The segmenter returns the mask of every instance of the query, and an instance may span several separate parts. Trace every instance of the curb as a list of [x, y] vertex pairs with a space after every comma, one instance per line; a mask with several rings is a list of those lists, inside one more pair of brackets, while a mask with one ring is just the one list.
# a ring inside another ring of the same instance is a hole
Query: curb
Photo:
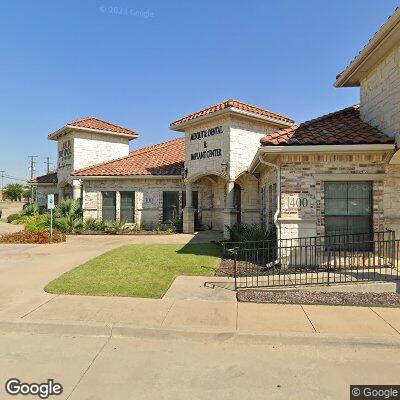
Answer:
[[324, 344], [329, 345], [356, 345], [369, 346], [400, 347], [400, 339], [395, 336], [369, 336], [359, 337], [348, 335], [333, 335], [318, 333], [267, 332], [263, 333], [228, 331], [193, 331], [187, 330], [137, 327], [123, 324], [108, 324], [92, 322], [74, 321], [69, 322], [57, 321], [46, 321], [38, 320], [32, 321], [11, 320], [7, 321], [0, 321], [0, 334], [13, 333], [38, 334], [54, 334], [72, 336], [93, 336], [111, 338], [161, 339], [166, 340], [183, 340], [208, 341], [237, 344], [304, 345]]

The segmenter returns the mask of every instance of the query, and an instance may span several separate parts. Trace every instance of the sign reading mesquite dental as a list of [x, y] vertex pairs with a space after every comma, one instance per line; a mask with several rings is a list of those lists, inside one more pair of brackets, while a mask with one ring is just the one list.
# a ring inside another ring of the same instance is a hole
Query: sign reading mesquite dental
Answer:
[[59, 168], [64, 166], [71, 160], [72, 156], [72, 143], [70, 139], [64, 141], [59, 143], [58, 158], [58, 164]]
[[219, 157], [223, 154], [221, 148], [207, 149], [208, 144], [206, 139], [223, 133], [223, 129], [221, 125], [213, 128], [203, 130], [196, 132], [190, 134], [190, 141], [203, 141], [203, 146], [202, 146], [204, 150], [196, 152], [190, 154], [190, 158], [192, 161], [196, 160], [200, 160], [208, 158]]

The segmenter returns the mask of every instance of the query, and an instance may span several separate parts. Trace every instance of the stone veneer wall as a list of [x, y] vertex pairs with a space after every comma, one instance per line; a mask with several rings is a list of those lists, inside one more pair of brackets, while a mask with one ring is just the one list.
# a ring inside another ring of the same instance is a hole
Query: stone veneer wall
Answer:
[[384, 57], [378, 65], [372, 70], [367, 75], [361, 82], [360, 86], [361, 108], [361, 118], [369, 124], [378, 128], [390, 136], [393, 137], [400, 132], [400, 45], [399, 45]]
[[396, 237], [400, 239], [400, 170], [400, 165], [388, 165], [386, 168], [386, 173], [384, 185], [384, 195], [383, 202], [385, 218], [385, 224], [388, 229], [393, 229], [396, 233]]
[[[184, 191], [185, 187], [181, 179], [150, 179], [142, 178], [144, 179], [86, 180], [84, 182], [83, 200], [84, 218], [89, 218], [102, 219], [102, 191], [117, 191], [117, 219], [119, 216], [119, 196], [118, 192], [125, 191], [135, 191], [135, 222], [139, 224], [143, 224], [147, 226], [155, 227], [162, 223], [163, 209], [163, 191]], [[211, 201], [211, 186], [202, 184], [204, 185], [194, 185], [192, 190], [198, 190], [199, 194], [199, 217], [205, 226], [212, 221]]]
[[246, 171], [253, 160], [256, 153], [260, 145], [260, 140], [267, 134], [277, 130], [277, 127], [274, 127], [268, 124], [250, 120], [246, 118], [236, 116], [230, 118], [230, 127], [229, 146], [230, 150], [229, 167], [229, 179], [236, 179], [241, 174]]
[[259, 183], [257, 178], [253, 175], [248, 173], [244, 173], [235, 181], [241, 188], [241, 222], [245, 224], [254, 225], [260, 225], [260, 210], [259, 187]]
[[[269, 199], [269, 187], [272, 185], [277, 184], [277, 172], [275, 168], [271, 167], [266, 167], [261, 171], [259, 181], [259, 193], [260, 215], [260, 219], [264, 224], [266, 230], [273, 228], [274, 222], [274, 215], [277, 209], [272, 209], [271, 199]], [[271, 212], [272, 221], [269, 220], [269, 213]], [[264, 196], [262, 196], [262, 191], [264, 191]]]
[[[386, 154], [373, 153], [375, 154], [357, 154], [349, 155], [343, 154], [331, 155], [327, 154], [311, 155], [284, 155], [280, 156], [281, 174], [281, 238], [314, 236], [315, 234], [323, 235], [325, 230], [324, 225], [324, 181], [318, 175], [323, 174], [343, 176], [347, 174], [353, 177], [357, 174], [362, 182], [364, 174], [382, 174], [382, 180], [373, 180], [373, 226], [375, 230], [381, 230], [385, 228], [383, 197], [384, 176], [386, 164]], [[307, 207], [297, 207], [293, 204], [295, 199], [307, 199]]]
[[73, 171], [115, 159], [127, 156], [129, 153], [129, 139], [120, 137], [109, 134], [91, 133], [80, 131], [74, 131], [61, 137], [58, 141], [58, 150], [60, 151], [64, 142], [70, 140], [72, 153], [70, 158], [66, 161], [62, 162], [58, 158], [58, 168], [57, 172], [59, 184], [72, 183], [72, 178], [70, 175]]
[[50, 184], [48, 185], [40, 185], [36, 187], [36, 201], [38, 206], [40, 207], [47, 206], [47, 195], [50, 194], [58, 194], [58, 189], [56, 185], [52, 185]]

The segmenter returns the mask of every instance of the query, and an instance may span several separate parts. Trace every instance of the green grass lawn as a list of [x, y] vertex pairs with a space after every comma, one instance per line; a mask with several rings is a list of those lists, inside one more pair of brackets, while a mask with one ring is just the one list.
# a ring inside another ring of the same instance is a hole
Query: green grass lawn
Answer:
[[110, 251], [87, 262], [64, 274], [47, 285], [44, 290], [49, 293], [64, 294], [99, 295], [161, 298], [168, 289], [175, 278], [180, 275], [190, 275], [213, 276], [220, 263], [221, 248], [213, 244], [192, 244], [182, 245], [172, 244], [170, 245], [128, 245]]

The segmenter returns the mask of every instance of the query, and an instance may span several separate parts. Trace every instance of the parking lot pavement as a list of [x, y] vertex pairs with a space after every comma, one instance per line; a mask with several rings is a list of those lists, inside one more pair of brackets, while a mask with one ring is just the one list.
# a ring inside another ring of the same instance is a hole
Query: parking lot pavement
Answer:
[[349, 384], [398, 384], [400, 348], [396, 347], [332, 344], [310, 345], [273, 342], [233, 343], [217, 335], [207, 339], [150, 338], [142, 337], [138, 338], [43, 334], [2, 334], [0, 338], [0, 398], [15, 398], [6, 394], [4, 383], [13, 376], [25, 382], [43, 382], [51, 378], [63, 385], [63, 395], [51, 398], [76, 400], [143, 399], [203, 399], [212, 397], [220, 400], [229, 399], [311, 399], [349, 399]]
[[20, 202], [2, 201], [4, 202], [0, 202], [0, 208], [2, 211], [2, 219], [6, 219], [9, 215], [13, 214], [18, 213], [22, 210], [23, 206], [26, 203]]
[[1, 221], [0, 222], [0, 235], [12, 233], [17, 232], [23, 230], [23, 226], [21, 225], [8, 224], [8, 223]]

